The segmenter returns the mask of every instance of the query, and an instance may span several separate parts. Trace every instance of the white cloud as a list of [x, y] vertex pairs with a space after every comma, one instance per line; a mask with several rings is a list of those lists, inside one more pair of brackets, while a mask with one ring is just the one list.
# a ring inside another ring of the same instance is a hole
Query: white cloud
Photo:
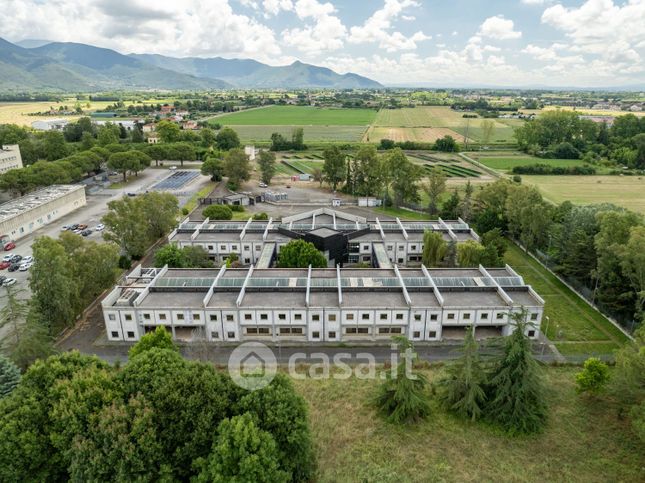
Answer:
[[141, 0], [61, 0], [45, 3], [40, 0], [0, 0], [3, 11], [12, 13], [3, 18], [3, 35], [11, 39], [36, 38], [86, 43], [115, 49], [122, 52], [146, 52], [173, 55], [189, 55], [206, 56], [219, 55], [251, 57], [261, 60], [269, 60], [282, 53], [271, 29], [248, 16], [235, 13], [227, 0], [184, 0], [180, 2], [165, 0], [152, 3]]
[[521, 3], [528, 5], [544, 5], [546, 2], [547, 4], [549, 0], [521, 0]]
[[506, 19], [502, 16], [493, 16], [495, 17], [490, 17], [485, 20], [480, 27], [478, 34], [483, 37], [487, 37], [498, 40], [503, 40], [516, 39], [521, 37], [523, 33], [514, 30], [514, 23], [511, 19]]
[[294, 7], [292, 0], [263, 0], [262, 5], [267, 15], [278, 15], [282, 10], [287, 11], [292, 11]]
[[392, 23], [399, 18], [406, 19], [402, 12], [409, 7], [417, 7], [421, 4], [414, 0], [385, 0], [383, 7], [375, 11], [372, 16], [368, 18], [362, 26], [354, 26], [350, 30], [349, 42], [354, 44], [371, 43], [378, 42], [379, 47], [389, 52], [393, 52], [403, 50], [413, 50], [417, 48], [417, 43], [432, 38], [421, 31], [418, 31], [409, 37], [398, 31], [391, 32], [393, 27]]
[[347, 35], [347, 30], [338, 17], [334, 15], [337, 9], [330, 3], [321, 3], [316, 0], [298, 0], [293, 7], [299, 19], [304, 20], [310, 19], [314, 22], [301, 28], [285, 29], [282, 34], [284, 44], [295, 48], [310, 55], [326, 51], [331, 51], [343, 48], [344, 40]]

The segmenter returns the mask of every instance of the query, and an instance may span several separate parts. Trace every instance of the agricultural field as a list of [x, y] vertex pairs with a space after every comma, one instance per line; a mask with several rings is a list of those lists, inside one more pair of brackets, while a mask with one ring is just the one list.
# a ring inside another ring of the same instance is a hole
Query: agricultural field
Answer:
[[[531, 482], [561, 481], [585, 483], [613, 481], [631, 482], [642, 481], [645, 458], [627, 421], [618, 417], [616, 410], [599, 401], [582, 397], [575, 392], [575, 375], [580, 369], [576, 367], [546, 367], [544, 371], [549, 418], [545, 430], [536, 436], [511, 438], [485, 423], [472, 423], [449, 415], [433, 401], [431, 416], [426, 420], [410, 425], [395, 425], [386, 423], [378, 416], [370, 403], [380, 381], [353, 377], [345, 380], [330, 378], [304, 378], [293, 381], [297, 391], [307, 400], [318, 469], [315, 480], [321, 482], [380, 482], [385, 483], [503, 481]], [[441, 368], [422, 369], [432, 383], [441, 373]]]
[[406, 153], [409, 160], [421, 165], [424, 169], [427, 176], [434, 167], [439, 167], [448, 179], [465, 179], [469, 178], [473, 179], [477, 179], [481, 177], [486, 178], [490, 177], [486, 174], [481, 172], [471, 164], [458, 157], [451, 154], [443, 153], [435, 154], [437, 153], [426, 153], [413, 151]]
[[[407, 140], [432, 142], [442, 136], [448, 134], [463, 142], [466, 136], [469, 141], [482, 142], [482, 132], [481, 123], [485, 120], [481, 118], [464, 118], [463, 113], [444, 106], [420, 106], [413, 108], [391, 109], [383, 109], [379, 111], [372, 128], [369, 132], [369, 141], [374, 142], [381, 138], [396, 139], [387, 135], [399, 137], [401, 141]], [[512, 119], [491, 119], [494, 123], [494, 128], [491, 138], [491, 143], [497, 143], [514, 142], [513, 133], [515, 127], [519, 126], [525, 121]]]
[[332, 125], [328, 126], [320, 125], [307, 126], [297, 125], [233, 125], [229, 126], [236, 131], [242, 142], [248, 143], [249, 142], [258, 143], [263, 142], [268, 143], [272, 134], [277, 132], [289, 139], [294, 129], [302, 127], [304, 131], [304, 143], [317, 141], [324, 142], [359, 142], [363, 137], [367, 126], [362, 126]]
[[637, 112], [614, 110], [610, 110], [594, 109], [577, 107], [567, 106], [545, 106], [543, 110], [538, 112], [542, 112], [552, 110], [574, 110], [579, 113], [584, 115], [603, 116], [619, 116], [629, 114], [633, 114], [638, 117], [645, 117], [645, 112]]
[[271, 106], [264, 108], [242, 111], [215, 117], [212, 122], [231, 126], [248, 125], [253, 126], [264, 125], [309, 126], [366, 126], [370, 125], [376, 116], [376, 111], [371, 109], [349, 109], [321, 108], [306, 106]]
[[544, 176], [522, 175], [523, 184], [532, 184], [538, 187], [545, 198], [554, 203], [560, 203], [567, 200], [578, 204], [611, 203], [640, 213], [645, 214], [645, 178], [641, 176]]

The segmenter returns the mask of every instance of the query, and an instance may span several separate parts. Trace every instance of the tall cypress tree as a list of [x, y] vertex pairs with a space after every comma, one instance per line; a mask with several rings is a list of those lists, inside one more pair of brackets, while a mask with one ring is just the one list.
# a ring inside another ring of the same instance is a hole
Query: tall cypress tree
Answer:
[[525, 309], [520, 312], [511, 314], [511, 319], [515, 326], [515, 330], [505, 341], [504, 353], [495, 368], [490, 379], [489, 394], [490, 402], [487, 406], [487, 415], [490, 420], [499, 424], [510, 434], [525, 434], [538, 432], [544, 427], [547, 417], [547, 407], [545, 397], [545, 388], [540, 367], [531, 352], [530, 338], [525, 334], [527, 325], [527, 313]]
[[475, 421], [482, 417], [486, 402], [486, 387], [487, 377], [479, 356], [479, 348], [474, 336], [474, 330], [472, 326], [466, 333], [461, 357], [449, 364], [446, 370], [446, 375], [438, 381], [439, 388], [438, 399], [448, 410], [460, 416]]

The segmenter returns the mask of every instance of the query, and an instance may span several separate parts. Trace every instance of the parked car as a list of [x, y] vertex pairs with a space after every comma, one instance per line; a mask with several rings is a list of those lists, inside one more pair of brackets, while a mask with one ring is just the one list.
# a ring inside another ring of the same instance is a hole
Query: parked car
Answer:
[[68, 227], [68, 230], [73, 231], [77, 229], [78, 229], [79, 225], [77, 224], [73, 224]]
[[25, 262], [29, 263], [33, 263], [33, 259], [34, 260], [32, 256], [26, 256], [24, 257], [23, 257], [22, 261]]
[[13, 285], [18, 281], [14, 278], [8, 278], [3, 281], [2, 286], [9, 286]]
[[127, 195], [129, 197], [135, 197], [136, 195], [136, 193], [130, 192], [128, 192]]
[[70, 226], [66, 225], [64, 225], [61, 227], [61, 231], [65, 231], [69, 230]]
[[3, 261], [1, 262], [0, 263], [0, 270], [2, 270], [6, 269], [11, 265], [10, 261]]
[[13, 263], [8, 269], [9, 272], [13, 272], [18, 270], [20, 266], [21, 265], [17, 263]]
[[17, 245], [13, 242], [9, 242], [4, 245], [4, 249], [5, 251], [9, 251], [15, 248], [16, 246]]
[[86, 230], [88, 227], [88, 225], [86, 224], [79, 224], [78, 227], [78, 229], [82, 230]]
[[259, 187], [262, 188], [266, 188], [269, 186], [265, 183], [259, 183]]
[[94, 231], [101, 231], [105, 229], [105, 228], [104, 224], [99, 224], [94, 227]]
[[78, 234], [80, 235], [83, 230], [82, 230], [79, 228], [78, 228], [74, 230], [73, 229], [73, 233]]
[[19, 267], [19, 271], [26, 271], [30, 269], [32, 265], [32, 263], [22, 263]]
[[171, 166], [168, 168], [171, 170], [176, 170], [177, 168], [177, 166], [175, 165]]
[[20, 255], [17, 254], [13, 256], [11, 260], [12, 263], [17, 263], [22, 261], [23, 257]]
[[81, 233], [82, 236], [86, 237], [92, 234], [92, 230], [88, 229], [84, 230]]
[[4, 255], [2, 260], [5, 261], [10, 262], [12, 259], [14, 255], [10, 254], [6, 254], [8, 255]]
[[8, 279], [8, 277], [4, 276], [0, 276], [0, 286], [2, 285], [4, 281]]

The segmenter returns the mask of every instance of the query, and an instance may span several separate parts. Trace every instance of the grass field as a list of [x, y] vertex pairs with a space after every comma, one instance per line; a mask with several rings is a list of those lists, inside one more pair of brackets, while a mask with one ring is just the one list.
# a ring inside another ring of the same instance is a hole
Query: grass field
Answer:
[[[447, 134], [460, 137], [459, 141], [463, 142], [464, 137], [476, 142], [482, 141], [482, 134], [481, 123], [485, 120], [481, 118], [464, 118], [462, 113], [443, 106], [420, 106], [413, 108], [391, 109], [380, 110], [374, 122], [374, 127], [370, 132], [370, 141], [373, 142], [381, 136], [386, 138], [386, 134], [393, 136], [399, 136], [401, 140], [424, 141], [433, 141], [441, 131], [436, 129], [440, 128], [447, 131], [439, 137]], [[513, 135], [514, 128], [522, 124], [522, 120], [506, 119], [491, 119], [494, 123], [494, 129], [491, 139], [491, 143], [515, 142]], [[428, 139], [418, 139], [426, 135]]]
[[543, 159], [530, 156], [494, 157], [480, 156], [475, 159], [481, 163], [490, 168], [502, 171], [509, 171], [516, 166], [526, 166], [540, 164], [544, 164], [556, 167], [565, 167], [582, 166], [586, 164], [580, 160], [558, 159]]
[[448, 128], [436, 127], [371, 127], [363, 138], [365, 142], [375, 142], [384, 139], [390, 139], [397, 142], [411, 141], [416, 142], [434, 142], [438, 139], [448, 135], [452, 136], [457, 142], [464, 143], [464, 137], [460, 134]]
[[537, 185], [545, 198], [555, 203], [560, 203], [567, 200], [577, 204], [611, 203], [645, 214], [645, 178], [641, 176], [527, 176], [522, 176], [523, 183]]
[[[294, 380], [297, 391], [307, 400], [319, 472], [314, 479], [322, 483], [335, 482], [353, 483], [374, 482], [384, 483], [433, 482], [544, 482], [559, 481], [589, 483], [614, 481], [629, 482], [643, 481], [645, 453], [630, 430], [628, 421], [618, 418], [616, 410], [601, 402], [586, 399], [575, 393], [574, 377], [579, 368], [561, 367], [548, 367], [544, 370], [550, 419], [543, 433], [529, 437], [511, 438], [485, 423], [471, 423], [449, 415], [433, 401], [433, 410], [428, 420], [409, 426], [396, 426], [384, 422], [369, 403], [380, 381], [352, 378], [346, 380], [324, 379]], [[440, 368], [423, 370], [431, 381], [440, 374]]]
[[[565, 354], [569, 355], [584, 354], [592, 347], [596, 353], [609, 354], [629, 339], [603, 316], [591, 308], [573, 292], [543, 267], [514, 244], [509, 243], [505, 261], [530, 284], [545, 301], [545, 316], [542, 321], [542, 329], [546, 331], [547, 337], [556, 343], [557, 347]], [[546, 317], [549, 317], [548, 330]]]
[[366, 126], [372, 123], [376, 115], [376, 111], [371, 109], [345, 109], [323, 108], [304, 106], [271, 106], [264, 108], [238, 112], [216, 117], [213, 121], [224, 125], [284, 125], [291, 126], [295, 125], [308, 126]]
[[616, 111], [614, 110], [603, 110], [582, 108], [578, 107], [574, 108], [571, 106], [547, 106], [541, 111], [537, 111], [538, 114], [545, 111], [561, 109], [562, 110], [574, 110], [579, 113], [584, 115], [607, 116], [619, 116], [629, 114], [633, 114], [639, 117], [645, 116], [645, 112]]
[[366, 126], [316, 126], [280, 125], [234, 125], [230, 127], [237, 132], [242, 142], [270, 142], [270, 138], [273, 133], [277, 132], [290, 139], [294, 128], [302, 127], [304, 131], [304, 143], [316, 141], [331, 142], [337, 141], [340, 142], [359, 142], [362, 138], [367, 128]]

